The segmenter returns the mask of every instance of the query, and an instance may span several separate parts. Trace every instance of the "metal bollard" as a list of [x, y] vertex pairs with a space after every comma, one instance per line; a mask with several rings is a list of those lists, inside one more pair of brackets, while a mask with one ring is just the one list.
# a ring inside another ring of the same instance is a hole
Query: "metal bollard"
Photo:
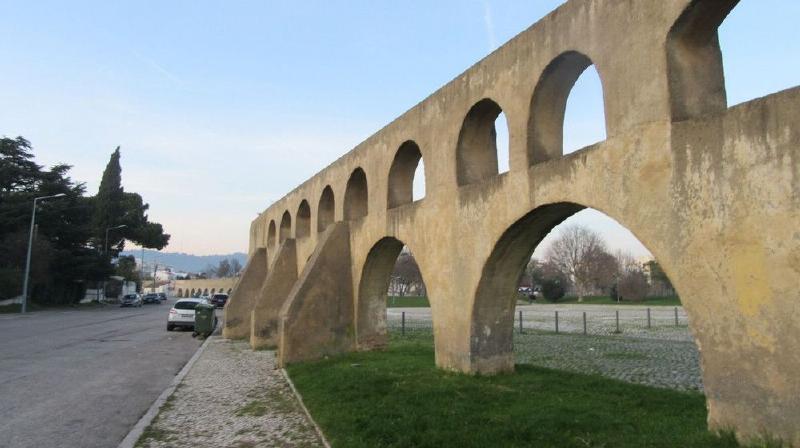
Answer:
[[555, 332], [558, 333], [559, 331], [559, 323], [558, 316], [558, 312], [556, 309], [555, 314]]
[[519, 311], [519, 333], [522, 334], [523, 334], [523, 315], [522, 311]]
[[680, 325], [679, 324], [678, 310], [676, 306], [674, 309], [675, 325], [676, 327]]
[[649, 307], [647, 309], [647, 327], [648, 329], [651, 328], [651, 311]]
[[401, 335], [405, 336], [405, 312], [401, 312]]
[[616, 324], [616, 333], [621, 333], [620, 329], [619, 320], [619, 310], [615, 310]]
[[587, 335], [587, 318], [585, 310], [583, 313], [583, 334], [586, 335]]

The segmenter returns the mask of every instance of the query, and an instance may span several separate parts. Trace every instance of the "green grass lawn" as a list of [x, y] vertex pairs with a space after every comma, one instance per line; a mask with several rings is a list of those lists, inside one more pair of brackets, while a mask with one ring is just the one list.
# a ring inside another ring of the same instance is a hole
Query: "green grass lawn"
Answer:
[[387, 300], [387, 307], [392, 308], [397, 308], [412, 307], [417, 308], [430, 307], [430, 305], [427, 297], [421, 296], [389, 296]]
[[334, 447], [523, 447], [738, 447], [732, 434], [717, 436], [707, 431], [704, 395], [629, 384], [596, 376], [576, 374], [519, 364], [515, 374], [492, 376], [473, 376], [444, 372], [435, 368], [431, 335], [393, 339], [385, 351], [352, 353], [320, 361], [290, 365], [288, 371], [310, 411]]
[[[558, 304], [575, 304], [579, 303], [584, 304], [613, 305], [631, 305], [654, 306], [681, 306], [680, 298], [676, 296], [664, 297], [654, 297], [646, 298], [641, 301], [624, 301], [618, 302], [610, 297], [606, 296], [588, 296], [583, 298], [583, 302], [578, 302], [578, 297], [565, 297], [557, 301]], [[547, 301], [544, 299], [539, 299], [533, 303], [553, 303]]]

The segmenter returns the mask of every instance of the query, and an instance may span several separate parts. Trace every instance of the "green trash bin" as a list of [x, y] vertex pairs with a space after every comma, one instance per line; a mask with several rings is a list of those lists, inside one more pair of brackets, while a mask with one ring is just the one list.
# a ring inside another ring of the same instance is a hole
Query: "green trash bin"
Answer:
[[203, 303], [199, 303], [195, 308], [195, 318], [194, 335], [200, 335], [207, 336], [213, 333], [216, 324], [215, 309], [213, 305]]

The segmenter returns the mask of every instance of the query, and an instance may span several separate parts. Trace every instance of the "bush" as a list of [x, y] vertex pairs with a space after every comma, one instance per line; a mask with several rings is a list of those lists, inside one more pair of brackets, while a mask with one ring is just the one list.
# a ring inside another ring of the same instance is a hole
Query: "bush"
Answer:
[[617, 291], [622, 300], [637, 301], [643, 300], [648, 293], [649, 287], [646, 276], [642, 271], [634, 270], [626, 273], [621, 277], [617, 286]]
[[545, 299], [551, 302], [556, 302], [560, 299], [564, 297], [566, 290], [564, 283], [561, 279], [557, 278], [548, 278], [542, 280], [541, 285], [541, 290], [543, 295]]

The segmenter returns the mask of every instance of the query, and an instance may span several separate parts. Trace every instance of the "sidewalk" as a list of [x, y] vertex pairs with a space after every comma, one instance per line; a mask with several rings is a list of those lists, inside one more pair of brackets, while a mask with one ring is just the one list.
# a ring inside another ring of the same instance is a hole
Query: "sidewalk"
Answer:
[[246, 342], [226, 340], [213, 335], [208, 345], [188, 372], [173, 394], [168, 398], [151, 424], [147, 427], [137, 443], [136, 447], [186, 447], [201, 448], [232, 447], [236, 448], [257, 447], [314, 447], [323, 445], [292, 391], [281, 370], [277, 369], [273, 351], [252, 351]]

